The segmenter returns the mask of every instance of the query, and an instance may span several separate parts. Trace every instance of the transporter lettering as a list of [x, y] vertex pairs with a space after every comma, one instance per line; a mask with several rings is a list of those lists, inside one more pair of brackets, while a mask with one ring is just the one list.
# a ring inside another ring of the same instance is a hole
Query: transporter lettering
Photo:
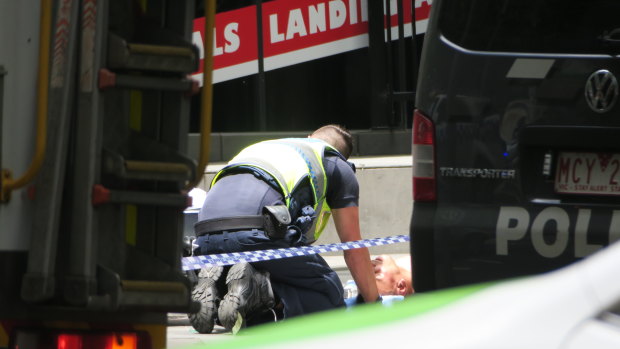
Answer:
[[488, 169], [466, 168], [462, 168], [442, 167], [439, 169], [442, 177], [470, 178], [495, 179], [514, 179], [516, 171], [507, 169]]

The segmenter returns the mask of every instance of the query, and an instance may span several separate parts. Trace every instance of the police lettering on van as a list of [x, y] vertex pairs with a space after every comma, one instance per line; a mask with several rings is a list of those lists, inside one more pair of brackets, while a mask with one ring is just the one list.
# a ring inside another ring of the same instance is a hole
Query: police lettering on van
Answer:
[[[496, 255], [510, 255], [509, 251], [511, 242], [525, 239], [529, 239], [533, 247], [539, 255], [548, 258], [555, 258], [566, 252], [569, 247], [569, 241], [573, 241], [574, 249], [569, 252], [576, 258], [585, 257], [595, 252], [604, 246], [620, 239], [620, 210], [613, 210], [607, 227], [608, 237], [601, 244], [589, 243], [588, 234], [590, 230], [604, 230], [605, 227], [591, 225], [592, 209], [578, 209], [576, 219], [571, 219], [567, 210], [556, 206], [547, 207], [537, 214], [532, 216], [524, 207], [510, 206], [501, 206], [497, 221], [496, 232]], [[550, 239], [545, 239], [545, 234], [552, 235]]]

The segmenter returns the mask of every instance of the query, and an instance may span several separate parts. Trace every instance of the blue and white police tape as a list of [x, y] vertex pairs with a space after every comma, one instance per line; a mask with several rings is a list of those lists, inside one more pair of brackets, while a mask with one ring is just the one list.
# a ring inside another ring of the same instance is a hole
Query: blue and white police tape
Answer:
[[186, 257], [182, 257], [182, 269], [185, 271], [190, 270], [201, 269], [202, 267], [231, 265], [243, 262], [256, 262], [280, 259], [285, 258], [311, 255], [321, 253], [384, 245], [409, 241], [409, 236], [403, 235], [353, 241], [350, 242], [298, 247], [253, 251], [196, 256]]

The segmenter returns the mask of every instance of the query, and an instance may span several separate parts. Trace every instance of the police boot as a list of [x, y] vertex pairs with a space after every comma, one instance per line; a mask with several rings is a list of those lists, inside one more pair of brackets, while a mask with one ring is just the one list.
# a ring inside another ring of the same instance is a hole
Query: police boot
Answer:
[[269, 279], [269, 273], [258, 271], [248, 263], [236, 264], [230, 269], [226, 278], [226, 283], [228, 288], [228, 292], [224, 297], [220, 304], [218, 312], [219, 321], [226, 329], [236, 333], [242, 328], [246, 327], [246, 319], [269, 310], [273, 307], [275, 302], [273, 293]]
[[188, 315], [190, 323], [195, 330], [200, 333], [211, 333], [214, 327], [218, 308], [221, 298], [219, 288], [223, 287], [223, 277], [224, 267], [220, 266], [214, 266], [210, 267], [205, 267], [201, 269], [198, 275], [198, 283], [192, 291], [192, 300], [196, 301], [200, 303], [200, 311]]

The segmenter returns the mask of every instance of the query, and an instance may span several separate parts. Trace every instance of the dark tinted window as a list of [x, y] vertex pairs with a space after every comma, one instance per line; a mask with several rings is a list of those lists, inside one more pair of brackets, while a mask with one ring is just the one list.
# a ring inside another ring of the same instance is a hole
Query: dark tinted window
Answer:
[[[500, 0], [446, 0], [442, 2], [439, 24], [441, 32], [447, 39], [460, 46], [471, 50], [515, 52], [552, 53], [607, 53], [620, 52], [620, 0], [552, 0], [548, 1]], [[612, 32], [617, 29], [617, 33]]]

